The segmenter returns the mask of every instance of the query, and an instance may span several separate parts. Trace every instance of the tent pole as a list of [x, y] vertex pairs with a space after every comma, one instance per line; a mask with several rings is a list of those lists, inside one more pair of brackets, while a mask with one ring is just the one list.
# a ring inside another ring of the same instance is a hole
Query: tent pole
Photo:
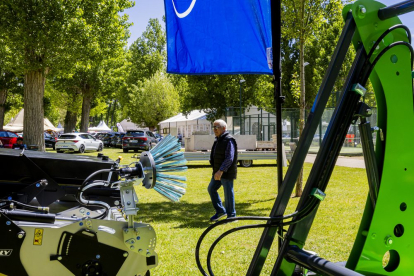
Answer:
[[[281, 68], [281, 0], [271, 0], [271, 16], [272, 38], [273, 66], [274, 95], [274, 99], [276, 110], [276, 116], [277, 158], [277, 174], [278, 192], [280, 192], [283, 180], [282, 139], [282, 105], [285, 98], [282, 94], [281, 87], [281, 79], [282, 75]], [[265, 228], [264, 232], [253, 257], [246, 275], [258, 275], [263, 267], [266, 257], [261, 257], [262, 249], [264, 243], [267, 242], [271, 244], [271, 241], [264, 241], [270, 228]], [[283, 230], [278, 228], [278, 248], [280, 249], [282, 242], [281, 238], [283, 234]]]

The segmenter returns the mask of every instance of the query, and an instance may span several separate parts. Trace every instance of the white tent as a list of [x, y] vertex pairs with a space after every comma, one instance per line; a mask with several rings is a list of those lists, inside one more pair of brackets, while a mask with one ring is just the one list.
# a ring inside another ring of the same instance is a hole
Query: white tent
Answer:
[[211, 134], [211, 122], [206, 119], [207, 114], [201, 111], [195, 110], [186, 115], [181, 113], [175, 116], [165, 120], [159, 123], [161, 131], [165, 134], [168, 133], [175, 135], [181, 134], [184, 137], [190, 137], [194, 132], [199, 131], [205, 132]]
[[110, 132], [111, 130], [106, 124], [104, 121], [100, 121], [100, 122], [97, 127], [92, 127], [88, 128], [88, 131], [97, 132]]
[[[4, 125], [3, 129], [15, 132], [21, 132], [23, 131], [24, 113], [24, 109], [21, 109], [17, 115], [5, 126]], [[54, 125], [46, 118], [44, 118], [44, 130], [61, 131], [62, 129], [54, 127]]]
[[129, 119], [125, 119], [118, 123], [119, 124], [120, 124], [122, 128], [123, 131], [125, 132], [129, 130], [147, 129], [149, 129], [138, 125], [134, 123]]

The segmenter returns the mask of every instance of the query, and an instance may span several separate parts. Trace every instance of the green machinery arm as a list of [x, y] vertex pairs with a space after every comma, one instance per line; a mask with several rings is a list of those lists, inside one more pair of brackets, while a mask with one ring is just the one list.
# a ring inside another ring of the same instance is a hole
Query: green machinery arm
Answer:
[[[380, 175], [380, 181], [378, 197], [374, 209], [369, 199], [367, 204], [354, 247], [347, 263], [347, 267], [366, 275], [411, 275], [414, 271], [414, 250], [410, 247], [414, 242], [414, 221], [410, 210], [414, 203], [414, 150], [412, 146], [414, 134], [414, 120], [412, 70], [412, 54], [409, 47], [404, 44], [393, 44], [400, 41], [408, 42], [406, 30], [399, 28], [390, 32], [381, 42], [371, 58], [372, 63], [380, 52], [389, 47], [376, 64], [370, 77], [375, 93], [378, 109], [378, 127], [382, 130], [383, 136], [377, 135], [376, 150], [376, 158]], [[357, 32], [354, 38], [354, 46], [362, 42], [367, 53], [372, 50], [373, 42], [389, 29], [401, 23], [397, 16], [381, 21], [378, 11], [386, 6], [378, 2], [366, 0], [361, 0], [345, 7], [344, 12], [351, 10], [357, 27]], [[383, 268], [383, 260], [386, 253], [389, 258], [387, 265]]]
[[[305, 187], [304, 193], [298, 205], [298, 211], [309, 206], [311, 191], [315, 188], [325, 191], [337, 157], [350, 124], [360, 117], [360, 130], [372, 129], [366, 119], [369, 115], [369, 108], [360, 103], [361, 91], [358, 87], [366, 85], [368, 75], [374, 88], [378, 109], [378, 125], [384, 136], [378, 135], [375, 152], [369, 132], [363, 145], [370, 190], [361, 224], [351, 253], [345, 268], [341, 268], [323, 259], [309, 256], [301, 249], [305, 244], [318, 207], [314, 206], [313, 211], [290, 226], [279, 249], [279, 254], [271, 275], [292, 275], [296, 264], [315, 270], [322, 275], [411, 275], [414, 270], [414, 251], [411, 247], [414, 240], [414, 224], [412, 212], [414, 201], [414, 150], [411, 146], [414, 132], [414, 107], [412, 75], [413, 50], [410, 44], [411, 35], [408, 29], [402, 28], [400, 20], [394, 15], [413, 11], [414, 0], [401, 3], [397, 8], [397, 12], [383, 9], [386, 5], [370, 0], [360, 0], [345, 7], [343, 13], [346, 20], [342, 42], [347, 41], [346, 36], [353, 35], [353, 43], [358, 52], [343, 90], [340, 103], [337, 107]], [[326, 103], [325, 83], [329, 85], [329, 70], [334, 71], [338, 64], [333, 63], [328, 70], [308, 120], [282, 187], [270, 216], [279, 216], [283, 214], [297, 174], [297, 168], [301, 167], [309, 145], [306, 135], [312, 135], [316, 129], [311, 121], [319, 116]], [[247, 275], [259, 275], [274, 237], [276, 229], [271, 227], [264, 231], [248, 271]], [[389, 260], [384, 268], [383, 259], [388, 254]], [[338, 52], [344, 52], [338, 44]]]

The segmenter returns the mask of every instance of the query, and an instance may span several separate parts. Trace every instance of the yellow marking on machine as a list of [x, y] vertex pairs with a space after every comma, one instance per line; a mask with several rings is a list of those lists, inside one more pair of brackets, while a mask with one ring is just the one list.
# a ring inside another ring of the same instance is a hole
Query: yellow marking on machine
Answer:
[[43, 231], [44, 231], [43, 229], [35, 228], [34, 236], [33, 245], [42, 245], [43, 235]]

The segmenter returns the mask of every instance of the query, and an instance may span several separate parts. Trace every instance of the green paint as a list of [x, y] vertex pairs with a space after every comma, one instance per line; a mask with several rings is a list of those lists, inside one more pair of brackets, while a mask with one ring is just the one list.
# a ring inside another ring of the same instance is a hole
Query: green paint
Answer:
[[[379, 127], [384, 131], [385, 141], [377, 140], [376, 154], [381, 174], [381, 183], [375, 210], [367, 203], [361, 227], [348, 262], [348, 267], [366, 275], [410, 275], [414, 269], [414, 252], [411, 247], [414, 240], [414, 232], [410, 231], [414, 226], [414, 222], [411, 218], [410, 206], [414, 206], [414, 185], [414, 150], [412, 146], [412, 138], [414, 134], [414, 122], [411, 61], [410, 50], [405, 46], [397, 46], [386, 52], [379, 61], [370, 77], [374, 89], [378, 105]], [[377, 10], [385, 6], [381, 3], [369, 0], [362, 0], [349, 5], [345, 9], [352, 10], [357, 26], [358, 35], [354, 41], [355, 46], [361, 40], [368, 54], [375, 40], [391, 26], [402, 23], [397, 17], [382, 21], [377, 18]], [[385, 37], [374, 52], [371, 62], [387, 46], [396, 41], [408, 41], [405, 31], [401, 29], [397, 29]], [[366, 10], [365, 17], [359, 15], [360, 6], [364, 6]], [[383, 261], [389, 263], [383, 268]]]

